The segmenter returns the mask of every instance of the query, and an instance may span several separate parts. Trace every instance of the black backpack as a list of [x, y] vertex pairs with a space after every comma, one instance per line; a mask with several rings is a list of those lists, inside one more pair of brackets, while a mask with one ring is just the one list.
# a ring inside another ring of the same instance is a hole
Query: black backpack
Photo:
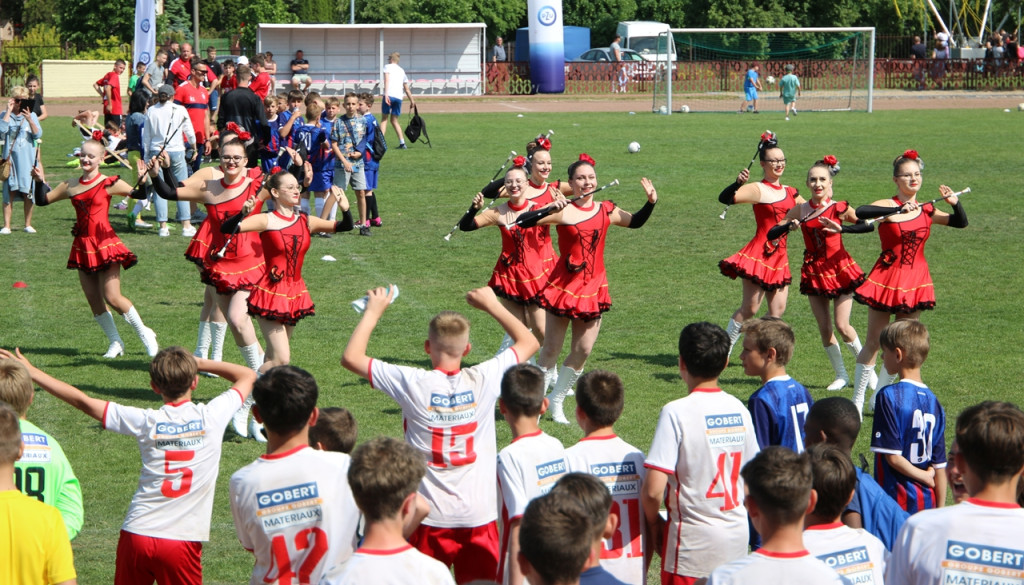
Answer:
[[387, 152], [388, 146], [380, 126], [374, 120], [374, 138], [369, 150], [370, 150], [371, 157], [375, 162], [379, 162]]

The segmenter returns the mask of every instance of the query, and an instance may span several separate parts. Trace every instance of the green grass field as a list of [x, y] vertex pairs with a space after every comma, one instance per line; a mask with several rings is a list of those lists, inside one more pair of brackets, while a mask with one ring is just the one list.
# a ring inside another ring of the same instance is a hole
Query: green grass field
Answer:
[[[740, 302], [741, 284], [719, 275], [716, 262], [738, 250], [753, 235], [754, 223], [749, 206], [734, 206], [724, 222], [716, 195], [748, 162], [765, 127], [775, 130], [790, 164], [783, 181], [803, 189], [806, 169], [824, 154], [836, 154], [843, 168], [834, 183], [835, 197], [859, 205], [893, 195], [890, 161], [906, 148], [916, 148], [927, 163], [922, 200], [936, 197], [940, 183], [974, 190], [963, 199], [971, 224], [965, 231], [935, 227], [927, 251], [938, 299], [937, 309], [922, 315], [931, 332], [932, 349], [923, 374], [953, 419], [965, 406], [989, 398], [1022, 402], [1021, 385], [1012, 378], [1024, 370], [1019, 344], [1023, 328], [1014, 316], [1024, 287], [1016, 198], [1021, 167], [1019, 150], [1004, 139], [1013, 115], [994, 110], [805, 114], [787, 123], [778, 115], [632, 115], [613, 113], [431, 115], [427, 120], [434, 149], [418, 143], [407, 151], [392, 150], [383, 161], [378, 199], [385, 224], [369, 238], [348, 234], [313, 241], [303, 270], [318, 314], [299, 323], [292, 342], [293, 363], [312, 372], [321, 384], [321, 406], [346, 406], [358, 417], [360, 439], [402, 433], [398, 406], [339, 365], [340, 354], [359, 316], [348, 305], [370, 287], [397, 282], [402, 295], [384, 316], [370, 344], [370, 354], [400, 364], [430, 366], [422, 349], [427, 321], [441, 309], [471, 310], [473, 350], [467, 361], [474, 364], [491, 356], [502, 336], [496, 324], [464, 304], [463, 293], [487, 282], [500, 248], [498, 229], [457, 234], [448, 243], [441, 240], [512, 149], [523, 152], [528, 138], [552, 128], [556, 178], [582, 150], [596, 158], [599, 185], [618, 178], [622, 184], [601, 194], [632, 212], [644, 203], [639, 177], [652, 178], [661, 198], [649, 223], [641, 230], [612, 229], [606, 255], [613, 304], [587, 368], [617, 371], [627, 387], [627, 407], [617, 427], [621, 437], [647, 451], [661, 405], [685, 393], [676, 368], [679, 329], [689, 322], [707, 320], [724, 325]], [[88, 310], [75, 273], [65, 268], [75, 213], [69, 203], [36, 209], [37, 236], [23, 234], [20, 203], [14, 208], [14, 235], [0, 236], [0, 306], [4, 306], [0, 347], [19, 346], [37, 366], [95, 396], [141, 407], [159, 408], [159, 398], [149, 389], [146, 354], [126, 323], [117, 319], [128, 355], [111, 362], [100, 357], [108, 343]], [[41, 391], [28, 417], [60, 440], [81, 480], [86, 506], [86, 525], [73, 544], [81, 584], [111, 583], [118, 531], [138, 480], [138, 452], [132, 439], [102, 431], [97, 423]], [[111, 211], [115, 227], [141, 262], [122, 276], [123, 289], [163, 345], [194, 347], [202, 290], [194, 268], [182, 256], [187, 240], [174, 231], [169, 239], [125, 230], [124, 212]], [[226, 498], [229, 475], [261, 454], [260, 444], [227, 434], [209, 544], [203, 558], [208, 583], [244, 583], [251, 568], [250, 555], [237, 543]], [[793, 284], [786, 319], [796, 330], [797, 348], [788, 371], [819, 399], [833, 376], [807, 303]], [[44, 158], [52, 184], [73, 174], [62, 165], [79, 139], [64, 117], [44, 121]], [[724, 389], [744, 400], [760, 385], [738, 367], [738, 350], [721, 380]], [[878, 235], [846, 236], [847, 248], [866, 271], [879, 254]], [[570, 445], [583, 435], [579, 429], [543, 421], [543, 429]], [[228, 388], [225, 381], [202, 379], [195, 398], [205, 401]], [[861, 336], [865, 335], [867, 310], [856, 304], [852, 319]], [[798, 275], [801, 246], [793, 240], [790, 266]], [[224, 359], [242, 362], [228, 336]], [[499, 448], [510, 441], [507, 426], [499, 423]], [[638, 155], [625, 153], [632, 139], [643, 145]], [[855, 451], [867, 454], [867, 431]], [[28, 289], [11, 288], [15, 280], [28, 283]], [[854, 359], [844, 355], [852, 375]], [[328, 253], [339, 261], [320, 261]]]

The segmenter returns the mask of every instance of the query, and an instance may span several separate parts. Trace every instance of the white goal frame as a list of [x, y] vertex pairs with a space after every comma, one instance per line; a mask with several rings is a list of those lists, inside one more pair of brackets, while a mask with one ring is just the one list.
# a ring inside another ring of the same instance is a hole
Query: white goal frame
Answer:
[[[870, 114], [873, 110], [873, 95], [875, 60], [876, 34], [874, 27], [787, 27], [785, 28], [673, 28], [662, 34], [667, 36], [681, 33], [686, 34], [715, 34], [730, 33], [734, 34], [765, 33], [868, 33], [868, 45], [864, 57], [867, 61], [866, 111]], [[656, 85], [653, 98], [652, 109], [655, 113], [673, 114], [673, 83], [664, 83], [664, 92]], [[659, 67], [664, 67], [667, 72], [675, 69], [674, 64], [659, 60]], [[851, 95], [855, 88], [851, 85]], [[737, 94], [737, 100], [741, 97]]]

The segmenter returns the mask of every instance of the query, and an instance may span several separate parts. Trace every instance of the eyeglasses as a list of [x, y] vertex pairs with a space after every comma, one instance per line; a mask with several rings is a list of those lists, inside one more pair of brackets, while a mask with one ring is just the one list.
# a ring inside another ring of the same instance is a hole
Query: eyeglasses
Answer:
[[208, 70], [206, 69], [193, 69], [193, 73], [203, 74], [204, 75], [208, 73]]
[[243, 156], [221, 156], [221, 160], [225, 162], [232, 162], [239, 163], [246, 158]]
[[897, 178], [908, 179], [914, 178], [919, 179], [923, 176], [921, 172], [917, 172], [915, 173], [910, 173], [895, 175]]
[[784, 158], [782, 159], [767, 159], [763, 162], [765, 162], [772, 165], [782, 165], [786, 164], [786, 159]]

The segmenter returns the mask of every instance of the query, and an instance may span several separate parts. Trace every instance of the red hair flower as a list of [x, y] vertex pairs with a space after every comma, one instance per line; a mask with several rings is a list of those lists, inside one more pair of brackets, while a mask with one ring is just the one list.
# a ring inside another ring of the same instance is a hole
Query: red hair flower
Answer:
[[103, 132], [100, 130], [93, 130], [91, 135], [93, 140], [100, 142], [104, 141], [103, 140]]
[[579, 161], [583, 161], [592, 166], [596, 166], [596, 161], [592, 157], [585, 153], [581, 153], [579, 156]]
[[541, 136], [536, 139], [536, 143], [538, 147], [549, 152], [551, 148], [551, 141], [547, 137]]
[[901, 158], [911, 159], [912, 160], [918, 160], [919, 156], [917, 151], [912, 149], [908, 149], [902, 154]]
[[838, 162], [835, 156], [833, 155], [827, 155], [823, 157], [823, 162], [830, 166], [835, 166]]
[[283, 169], [279, 166], [275, 166], [270, 169], [270, 175], [274, 175], [280, 173]]
[[247, 141], [251, 139], [251, 134], [246, 131], [240, 127], [234, 122], [228, 122], [226, 126], [227, 130], [236, 134], [241, 141]]
[[513, 161], [513, 166], [519, 168], [525, 167], [526, 163], [526, 157], [520, 155], [515, 157]]
[[769, 130], [762, 134], [760, 138], [762, 142], [766, 142], [775, 140], [775, 133]]

